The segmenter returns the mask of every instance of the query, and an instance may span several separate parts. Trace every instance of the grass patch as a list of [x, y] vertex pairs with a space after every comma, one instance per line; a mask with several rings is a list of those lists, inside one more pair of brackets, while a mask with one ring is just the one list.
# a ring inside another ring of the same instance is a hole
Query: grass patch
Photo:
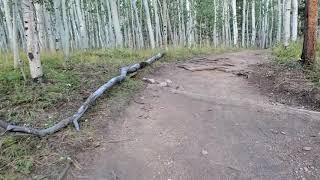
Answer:
[[[64, 62], [63, 57], [61, 53], [42, 53], [41, 58], [45, 75], [46, 82], [42, 84], [35, 84], [29, 81], [25, 82], [22, 78], [20, 72], [13, 69], [12, 58], [12, 54], [0, 53], [0, 116], [13, 123], [26, 125], [41, 128], [48, 127], [61, 119], [71, 115], [91, 92], [112, 77], [117, 75], [120, 67], [138, 62], [151, 56], [160, 50], [141, 50], [117, 49], [105, 49], [103, 50], [93, 50], [82, 52], [74, 52], [67, 63]], [[35, 137], [22, 137], [9, 135], [1, 136], [0, 143], [0, 179], [20, 179], [21, 177], [38, 178], [43, 176], [31, 176], [38, 173], [37, 169], [41, 168], [40, 174], [48, 175], [56, 171], [51, 171], [50, 166], [63, 163], [68, 155], [73, 154], [84, 146], [89, 146], [93, 143], [91, 139], [94, 128], [90, 127], [89, 123], [83, 122], [81, 133], [75, 133], [72, 127], [66, 129], [67, 130], [44, 139], [39, 139]], [[143, 86], [143, 82], [139, 80], [128, 79], [120, 86], [115, 87], [106, 95], [109, 105], [115, 107], [116, 112], [125, 106], [130, 99], [131, 95]], [[191, 49], [183, 48], [170, 48], [165, 58], [162, 62], [168, 62], [185, 59], [202, 54], [219, 53], [232, 50], [208, 48], [195, 48]], [[27, 75], [29, 72], [25, 54], [21, 52], [21, 57], [24, 61], [24, 69]]]
[[303, 68], [303, 67], [300, 62], [300, 59], [303, 47], [302, 42], [297, 42], [295, 43], [291, 43], [286, 49], [283, 45], [279, 45], [273, 48], [273, 55], [275, 56], [275, 60], [274, 62], [276, 66], [280, 66], [285, 69], [288, 68], [288, 69], [297, 70], [303, 71], [308, 79], [314, 83], [315, 85], [320, 87], [320, 42], [318, 42], [317, 49], [317, 59], [313, 67], [309, 68]]

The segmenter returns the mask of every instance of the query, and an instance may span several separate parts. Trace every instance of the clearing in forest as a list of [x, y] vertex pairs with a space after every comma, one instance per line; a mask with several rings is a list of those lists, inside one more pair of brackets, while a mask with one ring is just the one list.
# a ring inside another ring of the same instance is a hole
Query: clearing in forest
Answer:
[[181, 63], [165, 65], [149, 77], [160, 83], [150, 81], [146, 89], [136, 95], [128, 107], [115, 121], [109, 122], [102, 132], [103, 142], [93, 151], [82, 153], [77, 157], [79, 161], [78, 168], [71, 169], [67, 175], [66, 179], [128, 179], [132, 180], [169, 179], [182, 179], [320, 179], [319, 149], [319, 121], [320, 113], [277, 103], [260, 91], [256, 85], [247, 79], [250, 75], [251, 65], [266, 62], [269, 52], [263, 51], [245, 51], [234, 53], [208, 56], [204, 58], [196, 58], [186, 63]]

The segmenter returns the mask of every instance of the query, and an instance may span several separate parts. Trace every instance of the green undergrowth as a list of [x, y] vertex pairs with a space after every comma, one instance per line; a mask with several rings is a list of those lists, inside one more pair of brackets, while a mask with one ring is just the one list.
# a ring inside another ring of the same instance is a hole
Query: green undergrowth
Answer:
[[[69, 59], [65, 61], [61, 53], [42, 53], [41, 56], [45, 77], [44, 83], [40, 84], [36, 84], [29, 80], [24, 81], [21, 75], [21, 72], [12, 68], [12, 54], [0, 52], [0, 118], [15, 124], [26, 125], [41, 128], [48, 127], [61, 119], [71, 115], [79, 106], [89, 94], [106, 81], [119, 73], [119, 68], [123, 66], [139, 62], [159, 52], [161, 50], [140, 50], [118, 49], [105, 49], [101, 50], [94, 50], [73, 52]], [[74, 152], [85, 144], [92, 141], [87, 137], [92, 137], [94, 126], [84, 122], [82, 125], [82, 132], [77, 134], [71, 126], [66, 130], [44, 139], [40, 139], [32, 136], [19, 136], [10, 134], [0, 135], [0, 179], [19, 179], [22, 177], [27, 177], [35, 179], [40, 179], [54, 177], [49, 175], [53, 171], [47, 172], [43, 171], [39, 173], [38, 169], [49, 169], [50, 166], [60, 165], [66, 162], [66, 157]], [[133, 93], [143, 86], [141, 78], [136, 78], [125, 81], [121, 86], [114, 87], [101, 101], [108, 101], [109, 104], [119, 110], [128, 103]], [[233, 49], [214, 49], [209, 47], [207, 48], [169, 48], [164, 59], [160, 62], [155, 64], [155, 67], [163, 62], [169, 62], [186, 59], [195, 56], [230, 51]], [[21, 59], [23, 59], [24, 69], [28, 79], [30, 78], [25, 54], [21, 53]], [[147, 68], [138, 74], [149, 72], [152, 71], [152, 68]], [[45, 174], [45, 176], [35, 176], [35, 174]], [[84, 119], [89, 117], [85, 116]]]
[[286, 48], [282, 45], [275, 46], [273, 49], [273, 55], [275, 56], [275, 60], [274, 62], [276, 66], [280, 66], [282, 68], [303, 71], [308, 79], [314, 83], [315, 85], [320, 87], [320, 42], [318, 42], [317, 51], [317, 59], [313, 67], [304, 68], [301, 64], [300, 60], [303, 46], [301, 42], [295, 42], [297, 43], [292, 43]]

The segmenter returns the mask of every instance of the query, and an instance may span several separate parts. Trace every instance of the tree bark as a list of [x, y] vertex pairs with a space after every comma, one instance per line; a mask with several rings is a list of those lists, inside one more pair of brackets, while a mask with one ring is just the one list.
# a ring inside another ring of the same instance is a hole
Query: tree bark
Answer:
[[291, 26], [290, 20], [291, 22], [291, 0], [285, 0], [285, 4], [284, 25], [284, 45], [285, 47], [289, 46], [289, 43], [291, 34], [290, 30], [291, 28], [290, 24]]
[[255, 5], [255, 1], [252, 1], [252, 12], [251, 10], [252, 14], [252, 33], [251, 42], [252, 46], [255, 46], [256, 44], [256, 19], [255, 15], [256, 17], [255, 10], [256, 6]]
[[150, 46], [153, 50], [155, 48], [155, 44], [154, 31], [152, 25], [150, 14], [149, 5], [147, 0], [143, 0], [143, 4], [145, 9], [146, 18], [148, 31], [149, 33]]
[[33, 80], [40, 81], [43, 75], [42, 67], [40, 59], [40, 50], [38, 33], [37, 28], [37, 23], [36, 19], [35, 8], [32, 0], [23, 0], [22, 4], [23, 10], [23, 18], [25, 31], [25, 35], [27, 43], [27, 54], [29, 62], [31, 76]]
[[307, 0], [306, 3], [306, 7], [305, 16], [306, 20], [304, 32], [304, 39], [303, 50], [301, 58], [304, 65], [311, 65], [315, 63], [316, 57], [316, 51], [317, 35], [317, 31], [318, 11], [318, 0]]
[[121, 29], [119, 18], [118, 12], [117, 1], [115, 0], [109, 0], [111, 11], [112, 17], [115, 33], [117, 47], [123, 47], [123, 35]]
[[278, 17], [277, 15], [278, 20], [277, 25], [277, 43], [281, 42], [282, 30], [282, 15], [283, 17], [282, 11], [283, 7], [282, 9], [282, 0], [280, 0], [276, 1], [279, 3], [277, 3], [278, 9], [277, 8], [278, 14], [277, 12]]
[[292, 41], [295, 41], [293, 42], [297, 41], [298, 31], [298, 0], [292, 0]]
[[233, 44], [236, 48], [238, 45], [238, 30], [237, 15], [237, 11], [236, 0], [232, 0], [232, 14], [233, 30]]

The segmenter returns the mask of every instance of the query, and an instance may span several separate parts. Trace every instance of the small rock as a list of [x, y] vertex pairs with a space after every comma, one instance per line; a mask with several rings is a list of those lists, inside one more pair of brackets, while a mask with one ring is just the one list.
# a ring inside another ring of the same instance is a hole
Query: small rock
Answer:
[[167, 82], [162, 82], [158, 85], [161, 87], [168, 87], [169, 86]]
[[303, 168], [305, 172], [308, 172], [310, 170], [306, 167]]
[[170, 84], [174, 83], [169, 79], [168, 80], [167, 78], [166, 83]]
[[306, 151], [311, 151], [312, 149], [312, 147], [303, 147], [303, 150]]
[[286, 135], [286, 133], [282, 131], [281, 132], [282, 135]]
[[202, 150], [201, 154], [202, 152], [202, 155], [208, 155], [208, 151], [206, 150]]
[[156, 84], [156, 80], [147, 78], [143, 78], [142, 80], [148, 83], [152, 84]]

